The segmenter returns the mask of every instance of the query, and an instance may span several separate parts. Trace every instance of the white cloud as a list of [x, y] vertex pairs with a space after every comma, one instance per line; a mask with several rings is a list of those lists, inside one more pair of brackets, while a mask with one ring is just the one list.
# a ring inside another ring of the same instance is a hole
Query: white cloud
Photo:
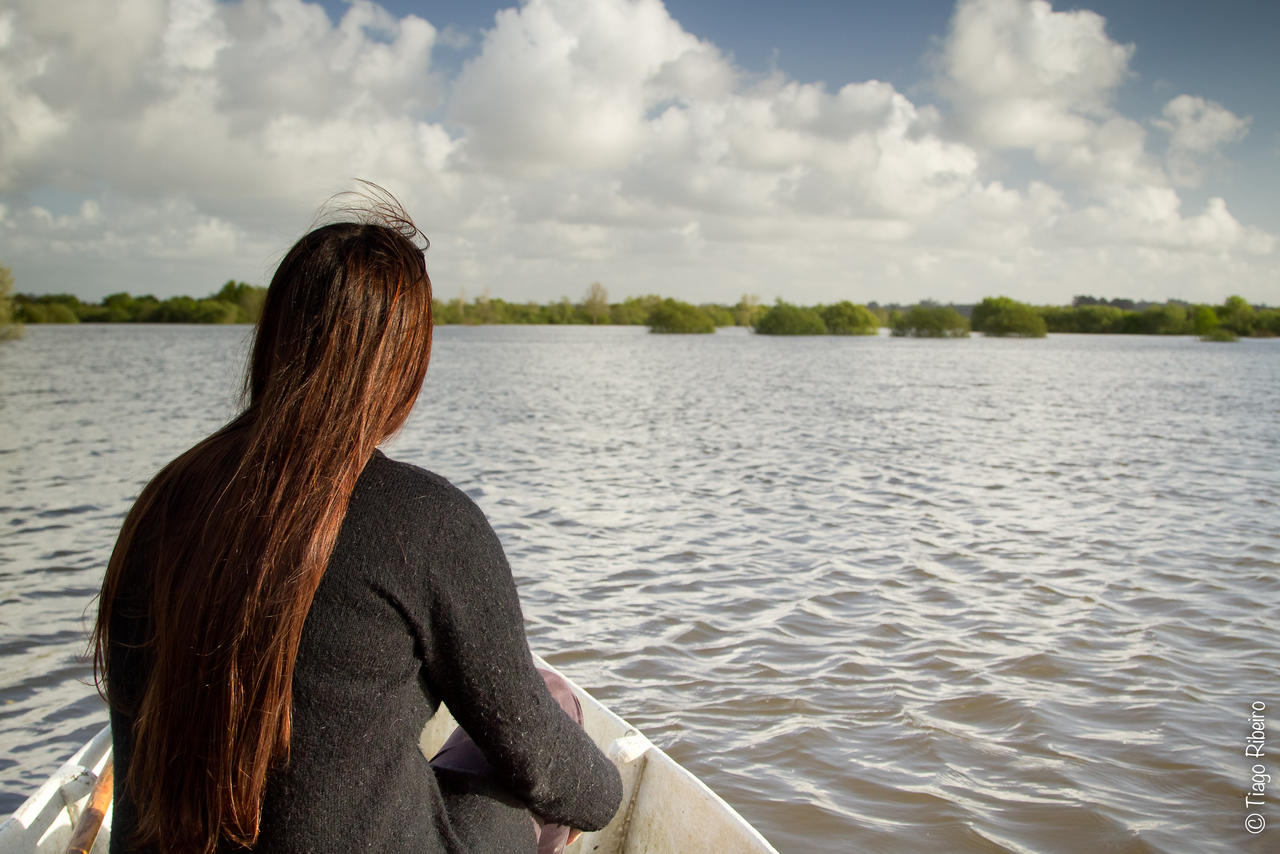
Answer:
[[589, 170], [623, 166], [636, 154], [644, 140], [646, 112], [666, 98], [688, 97], [717, 88], [731, 73], [715, 49], [682, 30], [657, 0], [628, 3], [587, 0], [535, 0], [518, 9], [506, 9], [497, 15], [494, 28], [486, 34], [480, 53], [466, 65], [454, 85], [450, 116], [466, 129], [467, 151], [475, 167], [525, 174], [530, 170], [564, 167], [570, 163]]
[[[1044, 0], [960, 0], [947, 39], [938, 55], [939, 87], [954, 107], [954, 127], [980, 151], [1029, 150], [1064, 194], [1053, 188], [1053, 216], [1045, 218], [1021, 210], [1009, 228], [973, 209], [972, 197], [962, 206], [979, 239], [1010, 248], [1033, 246], [1062, 254], [1070, 252], [1078, 265], [1090, 253], [1102, 278], [1115, 278], [1105, 267], [1123, 256], [1134, 264], [1155, 254], [1260, 256], [1274, 251], [1275, 237], [1237, 221], [1222, 198], [1212, 198], [1202, 213], [1185, 216], [1176, 186], [1199, 182], [1198, 158], [1216, 153], [1219, 146], [1242, 136], [1248, 123], [1216, 103], [1185, 95], [1172, 100], [1154, 125], [1171, 133], [1168, 155], [1163, 159], [1149, 151], [1147, 133], [1141, 122], [1117, 113], [1113, 104], [1116, 91], [1131, 75], [1128, 65], [1135, 46], [1118, 44], [1107, 37], [1104, 18], [1086, 10], [1055, 12]], [[1261, 269], [1251, 280], [1265, 281]], [[1064, 199], [1081, 199], [1073, 207]]]
[[18, 31], [28, 41], [39, 45], [45, 52], [47, 67], [42, 69], [42, 85], [48, 95], [57, 100], [72, 100], [78, 92], [92, 97], [125, 89], [135, 84], [141, 66], [155, 55], [164, 30], [167, 4], [158, 0], [118, 0], [109, 4], [93, 0], [12, 0]]
[[[604, 280], [614, 296], [649, 292], [730, 301], [743, 291], [798, 300], [978, 298], [997, 286], [1030, 299], [1066, 299], [1082, 285], [1113, 280], [1133, 288], [1139, 273], [1180, 254], [1193, 272], [1209, 257], [1235, 266], [1235, 282], [1275, 290], [1268, 263], [1275, 237], [1238, 221], [1220, 197], [1188, 216], [1175, 187], [1189, 179], [1177, 156], [1196, 167], [1244, 132], [1247, 122], [1216, 103], [1182, 95], [1146, 124], [1116, 111], [1113, 97], [1128, 78], [1133, 47], [1109, 40], [1102, 17], [1088, 11], [1056, 12], [1042, 0], [961, 0], [937, 57], [945, 112], [874, 79], [836, 87], [741, 71], [717, 46], [689, 34], [657, 0], [532, 0], [498, 14], [458, 73], [444, 72], [432, 59], [437, 46], [464, 49], [469, 37], [414, 16], [397, 17], [369, 0], [351, 2], [337, 21], [306, 0], [127, 0], [117, 21], [87, 0], [54, 15], [56, 4], [18, 0], [0, 18], [0, 250], [24, 283], [43, 274], [55, 289], [93, 295], [121, 289], [203, 293], [230, 277], [259, 281], [323, 199], [357, 175], [381, 182], [404, 200], [433, 238], [432, 273], [440, 290], [544, 301]], [[1017, 182], [991, 168], [1003, 152], [1030, 151], [1039, 172]], [[91, 200], [64, 211], [32, 200], [50, 195]], [[1150, 152], [1147, 127], [1169, 133], [1168, 154]], [[1159, 284], [1181, 281], [1163, 269]]]
[[[397, 18], [367, 0], [353, 3], [335, 26], [319, 6], [297, 0], [227, 3], [212, 0], [134, 1], [132, 17], [157, 21], [152, 39], [134, 38], [132, 49], [111, 39], [88, 40], [74, 16], [49, 14], [50, 3], [33, 4], [17, 10], [20, 39], [11, 39], [0, 56], [0, 100], [4, 100], [4, 153], [0, 157], [0, 191], [23, 192], [46, 185], [83, 193], [103, 184], [136, 198], [193, 198], [219, 216], [246, 217], [260, 225], [301, 205], [312, 206], [355, 173], [439, 190], [441, 170], [454, 145], [448, 134], [424, 116], [441, 102], [444, 87], [429, 65], [436, 29], [418, 17]], [[87, 87], [64, 88], [63, 80], [92, 78], [104, 68], [124, 67], [116, 52], [127, 58], [129, 85], [104, 92]]]
[[1154, 120], [1152, 124], [1170, 134], [1167, 156], [1168, 168], [1175, 181], [1184, 186], [1199, 186], [1203, 177], [1201, 163], [1205, 158], [1218, 159], [1220, 146], [1242, 139], [1247, 133], [1252, 119], [1239, 117], [1218, 103], [1199, 97], [1184, 94], [1174, 98], [1165, 105], [1161, 118]]
[[1192, 153], [1204, 154], [1213, 152], [1223, 144], [1241, 139], [1246, 134], [1251, 119], [1238, 117], [1218, 103], [1194, 96], [1180, 95], [1166, 104], [1162, 119], [1154, 123], [1171, 134], [1170, 147]]
[[1129, 76], [1128, 63], [1135, 47], [1113, 43], [1105, 33], [1105, 19], [1089, 10], [1054, 12], [1046, 0], [959, 0], [939, 61], [943, 75], [941, 88], [958, 109], [958, 122], [974, 137], [992, 146], [1036, 149], [1041, 146], [1083, 142], [1091, 133], [1094, 119], [1112, 116], [1111, 102], [1115, 90]]
[[1100, 203], [1086, 206], [1070, 215], [1064, 229], [1066, 236], [1081, 244], [1112, 244], [1165, 250], [1184, 253], [1234, 253], [1248, 255], [1268, 255], [1275, 249], [1276, 239], [1258, 229], [1242, 225], [1228, 210], [1223, 198], [1211, 198], [1202, 213], [1185, 217], [1181, 211], [1181, 201], [1174, 189], [1166, 187], [1117, 187]]
[[1147, 134], [1141, 124], [1131, 119], [1115, 116], [1103, 121], [1090, 123], [1087, 135], [1074, 143], [1043, 145], [1037, 151], [1039, 158], [1053, 169], [1057, 176], [1096, 192], [1105, 192], [1113, 185], [1147, 185], [1164, 186], [1166, 179], [1159, 161], [1148, 152], [1146, 145]]
[[211, 70], [219, 53], [231, 43], [225, 27], [217, 15], [216, 5], [210, 0], [172, 0], [170, 7], [170, 17], [163, 38], [163, 64], [170, 67], [203, 71]]
[[[110, 198], [103, 202], [87, 200], [72, 212], [57, 214], [39, 205], [30, 205], [3, 217], [6, 254], [14, 260], [19, 289], [24, 291], [31, 263], [37, 263], [47, 285], [42, 290], [100, 296], [113, 292], [207, 295], [229, 277], [260, 281], [268, 271], [268, 260], [280, 250], [276, 244], [261, 241], [233, 223], [201, 213], [193, 204], [176, 201], [144, 202]], [[231, 261], [245, 255], [254, 258], [250, 263]], [[169, 289], [156, 286], [157, 274]]]
[[979, 147], [1029, 150], [1061, 179], [1093, 186], [1164, 182], [1160, 164], [1146, 150], [1146, 133], [1141, 124], [1117, 114], [1112, 105], [1116, 91], [1131, 75], [1128, 65], [1135, 46], [1115, 43], [1106, 35], [1104, 18], [1088, 10], [1056, 12], [1043, 0], [960, 0], [938, 63], [943, 74], [938, 87], [953, 104], [956, 127]]

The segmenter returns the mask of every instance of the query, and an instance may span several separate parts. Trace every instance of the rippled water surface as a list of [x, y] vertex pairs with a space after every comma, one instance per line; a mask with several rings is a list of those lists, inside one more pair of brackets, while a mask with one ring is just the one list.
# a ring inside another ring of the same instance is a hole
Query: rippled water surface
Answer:
[[[1219, 852], [1280, 850], [1280, 796], [1259, 811], [1277, 826], [1253, 838], [1243, 828], [1251, 764], [1243, 752], [1251, 702], [1280, 717], [1280, 402], [1280, 341], [1211, 345], [1187, 338], [1052, 336], [1046, 340], [768, 339], [729, 329], [712, 336], [666, 337], [628, 328], [440, 328], [424, 396], [389, 454], [437, 470], [467, 490], [488, 513], [516, 569], [533, 645], [719, 791], [783, 851]], [[142, 484], [166, 461], [232, 414], [248, 331], [245, 327], [30, 327], [25, 340], [0, 346], [0, 662], [0, 813], [9, 811], [106, 717], [82, 657], [92, 599], [123, 515]]]

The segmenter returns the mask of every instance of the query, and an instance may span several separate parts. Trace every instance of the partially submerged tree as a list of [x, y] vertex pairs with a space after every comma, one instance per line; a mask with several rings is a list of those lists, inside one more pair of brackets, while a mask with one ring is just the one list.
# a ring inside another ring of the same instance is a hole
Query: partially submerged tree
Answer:
[[986, 297], [973, 309], [970, 319], [971, 328], [991, 337], [1044, 337], [1048, 334], [1045, 319], [1030, 305], [1015, 301], [1008, 297]]
[[1237, 295], [1233, 295], [1226, 300], [1224, 304], [1216, 309], [1221, 326], [1239, 336], [1249, 336], [1253, 331], [1256, 320], [1254, 308], [1243, 298]]
[[700, 308], [689, 303], [667, 298], [653, 307], [649, 314], [648, 321], [650, 332], [673, 334], [697, 334], [714, 333], [716, 329], [714, 319]]
[[584, 298], [584, 309], [592, 325], [609, 320], [610, 310], [607, 289], [599, 282], [593, 282], [589, 287]]
[[756, 322], [755, 331], [760, 334], [771, 335], [822, 335], [828, 332], [827, 326], [821, 315], [815, 309], [796, 306], [780, 300]]
[[1195, 307], [1191, 320], [1193, 333], [1202, 337], [1212, 334], [1219, 326], [1219, 320], [1215, 311], [1209, 306], [1202, 305]]
[[610, 322], [619, 325], [648, 325], [649, 315], [656, 306], [661, 303], [662, 299], [655, 295], [648, 295], [643, 297], [629, 297], [621, 303], [615, 304], [610, 307]]
[[759, 297], [754, 294], [745, 294], [733, 308], [735, 325], [740, 326], [753, 327], [766, 310], [759, 303]]
[[891, 319], [891, 334], [895, 336], [930, 337], [968, 337], [970, 333], [969, 322], [952, 307], [933, 304], [919, 304], [903, 312], [895, 312]]
[[23, 330], [22, 324], [14, 319], [12, 295], [14, 284], [14, 278], [11, 270], [7, 267], [0, 265], [0, 340], [6, 340], [21, 337]]
[[736, 320], [733, 313], [725, 306], [719, 304], [709, 303], [698, 304], [698, 308], [710, 317], [717, 328], [722, 327], [729, 327], [736, 326]]
[[846, 300], [817, 309], [830, 334], [845, 335], [876, 335], [880, 325], [878, 317], [865, 306], [854, 304]]

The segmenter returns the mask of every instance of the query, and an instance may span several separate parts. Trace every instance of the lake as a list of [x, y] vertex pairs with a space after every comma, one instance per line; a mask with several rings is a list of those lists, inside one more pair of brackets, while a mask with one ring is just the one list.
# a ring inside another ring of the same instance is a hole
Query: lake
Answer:
[[[785, 852], [1223, 852], [1277, 850], [1280, 806], [1245, 807], [1254, 763], [1280, 773], [1280, 761], [1244, 756], [1250, 714], [1280, 715], [1280, 340], [1208, 345], [1192, 338], [1054, 336], [1044, 339], [771, 338], [728, 329], [711, 336], [655, 336], [633, 327], [440, 327], [423, 397], [388, 454], [442, 473], [476, 498], [502, 539], [518, 579], [532, 646], [704, 779]], [[232, 416], [249, 330], [245, 327], [28, 327], [26, 339], [0, 346], [0, 662], [0, 812], [8, 813], [106, 718], [83, 653], [104, 566], [129, 503], [160, 466]], [[1278, 824], [1256, 838], [1243, 829], [1251, 811]]]

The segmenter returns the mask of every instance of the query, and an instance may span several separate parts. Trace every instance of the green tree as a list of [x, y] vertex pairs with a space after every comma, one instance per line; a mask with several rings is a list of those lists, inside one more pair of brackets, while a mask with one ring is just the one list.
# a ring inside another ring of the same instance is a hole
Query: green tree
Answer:
[[226, 324], [237, 323], [239, 316], [239, 310], [236, 304], [212, 298], [196, 300], [188, 296], [176, 296], [162, 301], [149, 318], [151, 322], [194, 324]]
[[154, 322], [156, 314], [159, 312], [161, 303], [154, 295], [146, 294], [134, 298], [134, 321], [146, 323]]
[[453, 325], [461, 322], [461, 316], [459, 312], [459, 307], [456, 300], [445, 301], [433, 298], [432, 307], [432, 313], [433, 323], [437, 325]]
[[866, 306], [853, 304], [847, 300], [817, 309], [829, 333], [844, 335], [876, 335], [879, 327], [879, 319]]
[[895, 312], [891, 319], [891, 334], [895, 336], [931, 337], [969, 337], [969, 322], [952, 307], [925, 303], [916, 305], [904, 312]]
[[1256, 319], [1254, 309], [1246, 300], [1236, 294], [1227, 299], [1223, 305], [1217, 309], [1220, 325], [1239, 336], [1247, 336], [1252, 334]]
[[153, 322], [170, 323], [193, 323], [197, 312], [196, 301], [190, 296], [175, 296], [162, 301], [153, 317]]
[[755, 326], [755, 331], [760, 334], [771, 335], [822, 335], [828, 332], [826, 324], [817, 310], [793, 305], [778, 299], [775, 305], [759, 318]]
[[566, 295], [559, 302], [551, 304], [547, 309], [547, 322], [553, 324], [572, 324], [586, 322], [586, 315], [578, 311]]
[[456, 323], [463, 324], [469, 322], [468, 314], [466, 310], [465, 288], [460, 288], [458, 295], [454, 301], [457, 318]]
[[238, 304], [227, 303], [214, 299], [208, 298], [196, 301], [193, 322], [204, 324], [234, 324], [240, 322], [240, 310]]
[[622, 325], [647, 325], [651, 311], [663, 300], [654, 294], [642, 297], [629, 297], [621, 303], [615, 304], [610, 307], [610, 319], [613, 324]]
[[118, 292], [104, 297], [101, 304], [106, 311], [106, 322], [130, 322], [136, 319], [137, 302], [128, 292]]
[[1193, 327], [1188, 315], [1187, 306], [1175, 303], [1150, 306], [1141, 312], [1131, 316], [1133, 331], [1139, 334], [1172, 335], [1180, 335], [1189, 333]]
[[1275, 337], [1280, 336], [1280, 308], [1269, 308], [1255, 311], [1255, 321], [1252, 333], [1255, 336]]
[[14, 284], [14, 278], [11, 270], [7, 267], [0, 265], [0, 340], [11, 340], [22, 336], [24, 330], [21, 322], [15, 320], [12, 295]]
[[1219, 327], [1219, 320], [1217, 314], [1210, 306], [1204, 305], [1194, 306], [1191, 317], [1191, 330], [1193, 334], [1203, 337], [1212, 333]]
[[689, 303], [668, 298], [658, 303], [649, 313], [648, 324], [651, 333], [682, 334], [700, 334], [715, 333], [716, 326], [712, 318], [700, 308]]
[[80, 301], [72, 294], [58, 294], [34, 296], [25, 294], [16, 294], [13, 301], [15, 318], [21, 321], [34, 324], [47, 323], [79, 323]]
[[1123, 331], [1124, 318], [1132, 312], [1113, 306], [1092, 303], [1088, 304], [1081, 304], [1069, 307], [1043, 307], [1039, 312], [1046, 322], [1049, 332], [1094, 333], [1117, 333]]
[[712, 319], [715, 327], [730, 327], [736, 325], [736, 320], [732, 311], [724, 305], [707, 303], [697, 306]]
[[734, 308], [735, 325], [753, 327], [767, 309], [759, 305], [759, 297], [754, 294], [744, 294]]
[[878, 326], [883, 327], [890, 327], [890, 309], [880, 306], [877, 302], [873, 301], [866, 306], [877, 320]]
[[212, 299], [235, 306], [236, 310], [236, 322], [245, 323], [255, 323], [260, 318], [266, 295], [266, 288], [256, 286], [243, 282], [228, 280], [217, 293], [213, 295]]
[[470, 322], [481, 325], [488, 325], [501, 322], [498, 305], [496, 306], [490, 296], [490, 292], [487, 287], [479, 298], [475, 300], [473, 309], [470, 313]]
[[522, 304], [506, 304], [506, 311], [513, 322], [525, 324], [544, 324], [548, 323], [546, 307], [532, 301], [528, 301]]
[[602, 318], [607, 320], [610, 312], [607, 289], [599, 282], [593, 282], [589, 287], [585, 296], [583, 306], [586, 313], [593, 325], [600, 323]]
[[79, 318], [75, 310], [70, 304], [63, 302], [51, 302], [45, 304], [46, 313], [44, 322], [60, 324], [74, 324], [79, 322]]
[[992, 337], [1045, 337], [1047, 333], [1047, 325], [1045, 319], [1030, 305], [1015, 301], [1008, 297], [985, 297], [973, 310], [970, 319], [971, 328]]

